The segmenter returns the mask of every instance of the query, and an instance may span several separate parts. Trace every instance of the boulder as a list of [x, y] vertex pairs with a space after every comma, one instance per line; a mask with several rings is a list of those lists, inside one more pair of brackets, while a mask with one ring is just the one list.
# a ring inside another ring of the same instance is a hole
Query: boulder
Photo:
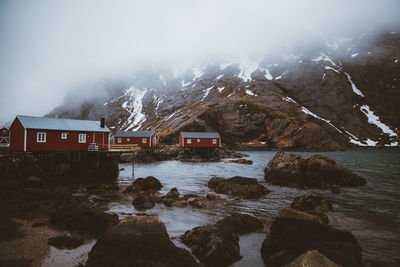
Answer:
[[238, 164], [251, 165], [253, 164], [253, 161], [244, 159], [239, 159], [235, 160], [229, 160], [224, 162], [227, 163], [234, 163]]
[[255, 217], [246, 214], [242, 214], [236, 213], [230, 216], [218, 221], [217, 224], [225, 228], [231, 229], [234, 232], [239, 235], [253, 232], [263, 230], [264, 228], [263, 222]]
[[142, 195], [135, 197], [132, 203], [137, 210], [144, 210], [153, 208], [155, 206], [155, 202], [151, 196], [149, 195]]
[[264, 227], [261, 221], [256, 218], [249, 215], [239, 214], [234, 214], [219, 221], [215, 224], [211, 225], [200, 226], [186, 232], [181, 238], [182, 242], [191, 248], [192, 253], [198, 257], [201, 262], [207, 266], [227, 266], [242, 258], [240, 254], [239, 239], [238, 235], [241, 234], [262, 230]]
[[179, 198], [179, 194], [180, 196], [179, 192], [175, 186], [174, 188], [173, 188], [167, 193], [166, 198], [170, 198], [175, 199]]
[[291, 262], [287, 264], [286, 264], [282, 267], [317, 267], [321, 266], [328, 267], [342, 267], [328, 258], [324, 255], [320, 253], [316, 250], [312, 250], [306, 252], [299, 256]]
[[128, 216], [120, 223], [114, 227], [113, 231], [102, 236], [100, 238], [93, 247], [89, 254], [89, 257], [86, 266], [178, 266], [199, 266], [189, 252], [181, 248], [176, 247], [170, 240], [164, 224], [155, 216]]
[[213, 192], [208, 192], [206, 196], [206, 199], [210, 201], [214, 201], [223, 199], [220, 197], [222, 196], [220, 196], [217, 194]]
[[335, 229], [325, 224], [319, 216], [289, 208], [283, 208], [278, 214], [271, 226], [269, 234], [262, 244], [261, 253], [264, 261], [267, 266], [280, 266], [289, 263], [302, 254], [310, 250], [317, 250], [337, 264], [344, 266], [355, 267], [362, 267], [362, 262], [361, 247], [351, 232]]
[[332, 210], [332, 206], [330, 202], [322, 197], [318, 196], [311, 195], [308, 195], [304, 196], [300, 196], [295, 198], [291, 205], [291, 208], [306, 212], [320, 217], [324, 223], [328, 224], [329, 221], [327, 216], [330, 211]]
[[204, 264], [207, 266], [227, 266], [241, 259], [239, 244], [239, 238], [236, 233], [227, 228], [222, 227], [218, 225], [207, 225], [203, 226], [200, 226], [186, 232], [181, 238], [182, 242], [186, 245], [191, 248], [192, 253]]
[[196, 208], [203, 209], [201, 208], [206, 208], [206, 204], [204, 202], [201, 198], [191, 198], [187, 200], [188, 204], [193, 207]]
[[278, 152], [264, 170], [266, 181], [272, 184], [282, 186], [286, 186], [298, 188], [313, 188], [328, 189], [337, 186], [359, 186], [365, 184], [366, 180], [359, 176], [351, 172], [333, 160], [327, 157], [319, 155], [315, 155], [308, 157], [304, 157], [294, 154], [290, 154], [283, 152]]
[[157, 191], [161, 189], [162, 185], [158, 179], [152, 176], [149, 176], [145, 178], [138, 178], [134, 181], [132, 185], [128, 186], [124, 191], [124, 193], [128, 193], [144, 191]]
[[91, 236], [95, 237], [105, 232], [109, 228], [118, 223], [118, 216], [115, 214], [108, 214], [99, 209], [86, 207], [78, 203], [78, 204], [71, 203], [69, 204], [64, 204], [58, 207], [50, 216], [50, 223], [56, 226], [69, 231], [77, 232]]
[[211, 179], [208, 183], [208, 187], [214, 189], [216, 193], [222, 193], [231, 195], [248, 197], [253, 198], [257, 198], [270, 192], [266, 187], [258, 183], [257, 179], [253, 178], [249, 178], [238, 176], [236, 176], [229, 179], [219, 178], [221, 177], [215, 177]]

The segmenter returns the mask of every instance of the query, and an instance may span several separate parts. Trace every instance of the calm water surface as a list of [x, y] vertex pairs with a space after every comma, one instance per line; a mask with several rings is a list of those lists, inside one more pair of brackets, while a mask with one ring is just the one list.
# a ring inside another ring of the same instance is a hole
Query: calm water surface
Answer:
[[[158, 205], [145, 213], [156, 215], [164, 222], [171, 238], [176, 245], [186, 248], [178, 238], [186, 231], [198, 226], [214, 222], [236, 211], [253, 215], [270, 222], [281, 208], [289, 206], [293, 199], [297, 196], [311, 193], [325, 196], [334, 203], [334, 211], [330, 215], [330, 224], [335, 227], [352, 231], [361, 244], [365, 258], [383, 261], [395, 265], [400, 263], [400, 150], [378, 149], [364, 149], [339, 152], [319, 153], [330, 157], [367, 180], [367, 185], [356, 188], [343, 188], [341, 194], [334, 195], [328, 191], [318, 190], [302, 190], [290, 188], [271, 186], [265, 183], [263, 169], [277, 152], [271, 151], [263, 151], [245, 152], [254, 163], [253, 165], [243, 165], [220, 162], [206, 163], [195, 163], [175, 161], [168, 161], [145, 164], [135, 164], [135, 172], [134, 177], [145, 177], [151, 175], [157, 177], [163, 185], [161, 193], [166, 194], [172, 187], [177, 187], [181, 194], [194, 193], [204, 196], [209, 190], [206, 183], [215, 175], [229, 178], [236, 175], [256, 178], [273, 192], [257, 200], [241, 200], [229, 199], [227, 204], [207, 202], [208, 208], [203, 210], [187, 208], [167, 208], [163, 205]], [[262, 243], [267, 233], [255, 233], [240, 237], [240, 243], [242, 259], [233, 266], [264, 266], [259, 251]], [[109, 212], [115, 212], [122, 218], [130, 214], [139, 214], [131, 204], [132, 198], [128, 196], [121, 201], [109, 204]], [[118, 183], [122, 190], [133, 182], [131, 164], [120, 164], [125, 170], [120, 172]], [[294, 152], [306, 156], [316, 154], [305, 152]]]

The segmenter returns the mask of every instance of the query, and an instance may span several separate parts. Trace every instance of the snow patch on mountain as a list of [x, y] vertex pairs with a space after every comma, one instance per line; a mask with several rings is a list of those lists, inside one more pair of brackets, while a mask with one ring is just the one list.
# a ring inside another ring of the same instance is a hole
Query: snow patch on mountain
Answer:
[[359, 54], [360, 53], [355, 53], [351, 55], [351, 58], [354, 58], [358, 56]]
[[258, 96], [256, 94], [251, 91], [247, 89], [246, 90], [246, 94], [253, 96]]
[[325, 66], [325, 69], [328, 70], [332, 70], [339, 74], [340, 74], [340, 72], [334, 68], [333, 68], [329, 66]]
[[198, 67], [194, 68], [192, 70], [193, 76], [194, 74], [193, 81], [194, 81], [204, 75], [204, 71], [203, 73], [202, 70]]
[[358, 89], [352, 80], [350, 76], [347, 72], [344, 72], [345, 76], [346, 75], [348, 80], [351, 84], [353, 91], [353, 92], [362, 97], [365, 97], [363, 93]]
[[238, 77], [245, 81], [252, 81], [251, 74], [259, 68], [259, 64], [260, 60], [256, 61], [250, 61], [246, 60], [239, 64], [240, 74], [239, 72]]
[[124, 91], [124, 95], [127, 100], [122, 104], [122, 108], [126, 110], [130, 115], [124, 123], [121, 128], [125, 130], [139, 130], [146, 118], [142, 111], [143, 105], [142, 100], [144, 96], [147, 92], [146, 88], [142, 91], [132, 86]]
[[205, 91], [203, 96], [201, 100], [202, 101], [207, 97], [213, 87], [214, 86], [212, 86], [202, 91]]
[[222, 94], [222, 91], [226, 88], [224, 87], [217, 87], [217, 88], [220, 94], [221, 92]]
[[[369, 124], [373, 124], [375, 125], [382, 130], [383, 133], [387, 134], [391, 137], [397, 137], [397, 134], [386, 125], [385, 124], [381, 122], [379, 117], [375, 115], [373, 111], [372, 112], [370, 108], [368, 105], [364, 105], [360, 107], [360, 110], [367, 116]], [[393, 146], [397, 145], [397, 142], [392, 142], [391, 145]]]
[[265, 78], [268, 80], [273, 80], [273, 77], [270, 73], [268, 69], [265, 69], [266, 75], [265, 73]]
[[281, 75], [276, 77], [275, 80], [278, 80], [282, 78], [287, 72], [287, 69], [286, 71], [281, 74]]
[[337, 66], [330, 57], [329, 57], [325, 54], [324, 53], [320, 53], [320, 56], [316, 58], [312, 59], [311, 60], [311, 61], [316, 62], [322, 61], [326, 61], [330, 63], [334, 66], [337, 67]]

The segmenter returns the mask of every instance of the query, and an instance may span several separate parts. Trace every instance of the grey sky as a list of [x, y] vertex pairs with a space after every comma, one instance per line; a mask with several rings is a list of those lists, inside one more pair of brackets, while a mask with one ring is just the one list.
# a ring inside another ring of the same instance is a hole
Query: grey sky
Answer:
[[183, 0], [109, 1], [67, 0], [63, 1], [43, 0], [0, 0], [0, 121], [12, 119], [16, 114], [35, 115], [43, 115], [62, 102], [68, 92], [81, 88], [92, 88], [99, 80], [106, 79], [118, 80], [127, 77], [141, 66], [158, 64], [187, 65], [199, 62], [205, 59], [233, 57], [258, 57], [268, 53], [285, 44], [295, 44], [300, 41], [313, 39], [326, 35], [338, 36], [400, 26], [400, 1], [396, 0], [302, 0], [256, 1], [246, 0], [205, 0], [199, 1]]

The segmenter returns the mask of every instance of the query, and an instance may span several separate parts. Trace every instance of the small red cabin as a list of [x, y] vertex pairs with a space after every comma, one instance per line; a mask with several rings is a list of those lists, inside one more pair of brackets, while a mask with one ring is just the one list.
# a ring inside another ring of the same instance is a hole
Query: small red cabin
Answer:
[[138, 146], [145, 147], [149, 147], [156, 146], [158, 143], [159, 138], [155, 131], [119, 131], [115, 134], [114, 139], [114, 143], [117, 144], [137, 144]]
[[5, 146], [9, 146], [10, 141], [9, 130], [7, 128], [3, 128], [1, 129], [0, 130], [0, 146], [4, 147]]
[[221, 147], [221, 139], [220, 135], [216, 132], [181, 132], [180, 136], [179, 141], [181, 147]]
[[100, 121], [81, 120], [27, 116], [17, 116], [10, 127], [10, 148], [14, 151], [83, 151], [87, 150], [89, 144], [96, 144], [105, 147], [109, 147], [109, 139], [111, 132], [104, 124], [104, 120]]

